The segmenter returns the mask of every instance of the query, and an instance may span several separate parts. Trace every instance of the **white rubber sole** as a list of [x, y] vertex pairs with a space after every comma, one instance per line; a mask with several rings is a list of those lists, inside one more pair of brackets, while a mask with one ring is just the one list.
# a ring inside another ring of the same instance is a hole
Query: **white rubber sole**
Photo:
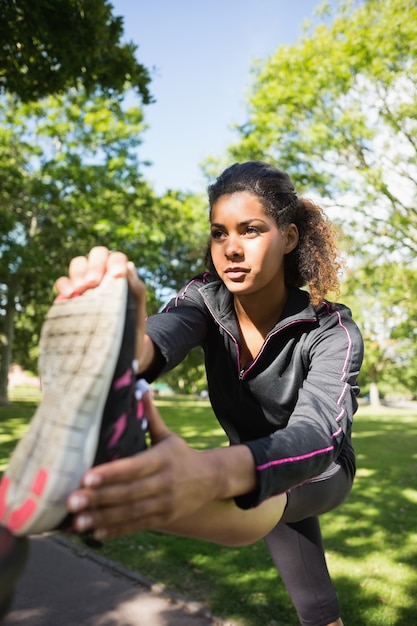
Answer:
[[50, 309], [42, 329], [40, 345], [39, 369], [42, 383], [43, 397], [26, 433], [16, 447], [0, 484], [0, 522], [15, 534], [24, 535], [41, 533], [55, 529], [67, 515], [67, 500], [70, 493], [79, 487], [83, 474], [93, 463], [100, 431], [102, 415], [118, 358], [124, 327], [127, 296], [127, 282], [125, 278], [113, 278], [106, 276], [97, 288], [89, 290], [81, 296], [66, 300], [57, 300]]

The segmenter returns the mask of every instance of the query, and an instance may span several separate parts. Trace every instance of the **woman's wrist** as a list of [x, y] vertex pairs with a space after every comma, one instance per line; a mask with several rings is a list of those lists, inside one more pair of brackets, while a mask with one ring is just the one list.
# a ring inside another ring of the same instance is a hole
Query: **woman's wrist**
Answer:
[[232, 498], [252, 492], [257, 489], [257, 478], [255, 462], [250, 448], [245, 445], [236, 445], [228, 447], [212, 449], [201, 453], [206, 457], [207, 469], [210, 474], [213, 492], [215, 499], [223, 500]]

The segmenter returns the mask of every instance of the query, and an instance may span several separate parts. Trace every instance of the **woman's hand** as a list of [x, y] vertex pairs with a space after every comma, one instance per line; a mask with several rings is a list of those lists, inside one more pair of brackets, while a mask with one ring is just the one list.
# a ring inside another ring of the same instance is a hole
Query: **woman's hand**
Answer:
[[68, 276], [64, 276], [57, 279], [55, 286], [59, 297], [64, 298], [69, 298], [75, 295], [80, 295], [89, 289], [96, 287], [101, 281], [106, 273], [114, 277], [122, 277], [126, 276], [133, 293], [140, 298], [144, 295], [146, 291], [144, 283], [138, 277], [134, 265], [128, 259], [124, 253], [120, 252], [111, 252], [106, 248], [102, 246], [98, 246], [91, 249], [88, 256], [82, 256], [74, 257], [70, 263]]
[[79, 532], [93, 530], [96, 537], [101, 539], [147, 529], [162, 530], [177, 520], [186, 517], [217, 496], [218, 477], [214, 477], [212, 465], [204, 462], [205, 453], [194, 450], [181, 438], [170, 431], [162, 420], [148, 393], [143, 399], [152, 441], [151, 448], [132, 457], [113, 461], [93, 468], [85, 474], [81, 488], [69, 496], [68, 504], [70, 512], [74, 513], [74, 528]]
[[146, 327], [146, 286], [139, 278], [134, 264], [128, 260], [127, 256], [121, 252], [111, 252], [105, 247], [99, 246], [91, 249], [88, 256], [79, 256], [72, 259], [70, 263], [68, 276], [61, 276], [55, 283], [55, 288], [60, 299], [70, 298], [82, 294], [89, 289], [97, 287], [105, 275], [109, 274], [115, 278], [126, 277], [132, 294], [135, 299], [137, 315], [136, 320], [136, 356], [142, 371], [151, 364], [154, 357], [154, 347], [149, 338], [145, 339]]

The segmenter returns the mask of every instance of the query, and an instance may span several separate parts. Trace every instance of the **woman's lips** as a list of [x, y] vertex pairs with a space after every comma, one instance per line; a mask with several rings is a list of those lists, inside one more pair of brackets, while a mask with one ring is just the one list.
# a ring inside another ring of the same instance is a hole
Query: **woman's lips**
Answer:
[[239, 267], [232, 267], [225, 270], [225, 274], [227, 274], [228, 278], [232, 280], [242, 279], [245, 275], [249, 273], [249, 270], [245, 268]]

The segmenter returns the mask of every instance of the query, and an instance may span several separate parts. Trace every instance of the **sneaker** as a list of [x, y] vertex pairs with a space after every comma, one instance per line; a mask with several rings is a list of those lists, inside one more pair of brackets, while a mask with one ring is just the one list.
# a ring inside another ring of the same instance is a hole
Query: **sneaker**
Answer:
[[0, 526], [0, 621], [6, 616], [11, 606], [13, 598], [15, 585], [22, 572], [28, 556], [29, 547], [27, 538], [23, 537], [16, 537], [4, 527]]
[[67, 517], [67, 498], [78, 487], [85, 471], [94, 465], [133, 454], [146, 448], [144, 427], [146, 421], [138, 414], [135, 386], [134, 352], [135, 348], [135, 307], [125, 279], [106, 276], [98, 287], [71, 299], [57, 299], [50, 309], [42, 329], [40, 344], [39, 370], [42, 383], [43, 397], [26, 433], [15, 449], [0, 484], [0, 522], [16, 535], [36, 534], [56, 529]]

